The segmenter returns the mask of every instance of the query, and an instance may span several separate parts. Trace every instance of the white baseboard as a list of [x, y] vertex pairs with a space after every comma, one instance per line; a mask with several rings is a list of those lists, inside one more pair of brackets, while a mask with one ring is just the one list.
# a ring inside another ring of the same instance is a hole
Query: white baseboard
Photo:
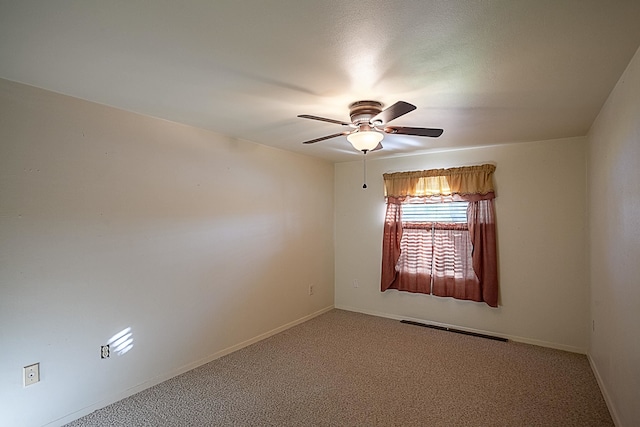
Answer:
[[161, 375], [143, 383], [118, 393], [116, 393], [109, 397], [68, 415], [44, 425], [43, 427], [59, 427], [118, 401], [177, 376], [224, 356], [277, 334], [325, 313], [333, 309], [332, 305], [264, 333], [245, 341], [219, 351], [195, 362], [190, 363], [168, 373]]
[[620, 419], [614, 406], [611, 398], [606, 388], [603, 380], [598, 370], [597, 366], [590, 355], [587, 351], [587, 357], [599, 387], [612, 418], [614, 422], [615, 426], [622, 426]]
[[494, 336], [508, 339], [517, 342], [519, 342], [544, 347], [582, 354], [586, 354], [586, 349], [550, 342], [522, 337], [507, 334], [497, 333], [490, 331], [475, 329], [456, 325], [437, 322], [427, 320], [392, 314], [339, 305], [334, 308], [350, 311], [397, 320], [407, 320], [436, 326], [452, 328], [464, 331]]

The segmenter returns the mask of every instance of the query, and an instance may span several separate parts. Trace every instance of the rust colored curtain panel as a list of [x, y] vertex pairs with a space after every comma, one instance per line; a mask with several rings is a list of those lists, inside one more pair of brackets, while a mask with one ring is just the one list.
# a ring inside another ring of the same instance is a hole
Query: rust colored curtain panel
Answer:
[[388, 197], [383, 236], [383, 252], [382, 263], [381, 286], [383, 291], [387, 289], [396, 281], [397, 275], [396, 265], [400, 256], [400, 244], [403, 234], [403, 230], [401, 216], [401, 205], [399, 201]]
[[482, 300], [492, 307], [498, 307], [498, 283], [497, 260], [496, 233], [495, 218], [493, 200], [490, 199], [469, 203], [467, 210], [468, 225], [471, 243], [473, 247], [472, 257], [473, 261], [473, 268], [479, 280], [482, 294]]

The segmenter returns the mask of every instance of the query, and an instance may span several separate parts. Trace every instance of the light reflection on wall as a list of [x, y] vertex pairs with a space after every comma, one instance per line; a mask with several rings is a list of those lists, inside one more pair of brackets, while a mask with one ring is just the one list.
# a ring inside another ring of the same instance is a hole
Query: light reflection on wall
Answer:
[[133, 335], [130, 327], [127, 327], [110, 338], [107, 343], [110, 347], [112, 351], [118, 355], [122, 355], [126, 353], [133, 348]]

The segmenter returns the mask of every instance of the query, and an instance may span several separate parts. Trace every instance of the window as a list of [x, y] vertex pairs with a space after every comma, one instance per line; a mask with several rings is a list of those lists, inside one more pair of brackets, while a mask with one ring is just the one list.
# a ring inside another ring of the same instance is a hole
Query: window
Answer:
[[479, 166], [439, 170], [385, 174], [385, 194], [387, 201], [387, 210], [383, 240], [382, 291], [389, 289], [476, 301], [483, 301], [496, 308], [498, 291], [493, 204], [494, 193], [492, 176], [495, 165]]
[[467, 223], [467, 212], [468, 202], [463, 201], [461, 202], [439, 203], [428, 204], [422, 203], [409, 203], [401, 205], [402, 215], [402, 222], [429, 223], [435, 222], [454, 223]]
[[401, 203], [401, 218], [403, 232], [400, 243], [400, 256], [394, 268], [400, 273], [400, 280], [407, 291], [425, 293], [462, 299], [469, 299], [467, 282], [473, 283], [477, 280], [472, 265], [472, 249], [467, 221], [467, 212], [468, 202], [446, 202], [442, 203]]

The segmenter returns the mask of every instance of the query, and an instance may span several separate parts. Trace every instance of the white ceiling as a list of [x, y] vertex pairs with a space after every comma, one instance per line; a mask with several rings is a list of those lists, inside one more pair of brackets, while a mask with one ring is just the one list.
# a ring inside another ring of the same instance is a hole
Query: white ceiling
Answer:
[[358, 155], [343, 136], [308, 146], [300, 142], [344, 130], [338, 125], [296, 118], [301, 113], [348, 121], [348, 105], [356, 100], [373, 99], [388, 105], [403, 99], [419, 108], [391, 123], [395, 125], [444, 128], [445, 132], [439, 139], [388, 135], [383, 142], [385, 149], [370, 156], [417, 152], [421, 150], [539, 140], [585, 135], [617, 80], [640, 45], [640, 0], [470, 0], [366, 1], [246, 0], [62, 1], [0, 0], [0, 77], [132, 111], [208, 129], [234, 137], [336, 161], [358, 160]]

